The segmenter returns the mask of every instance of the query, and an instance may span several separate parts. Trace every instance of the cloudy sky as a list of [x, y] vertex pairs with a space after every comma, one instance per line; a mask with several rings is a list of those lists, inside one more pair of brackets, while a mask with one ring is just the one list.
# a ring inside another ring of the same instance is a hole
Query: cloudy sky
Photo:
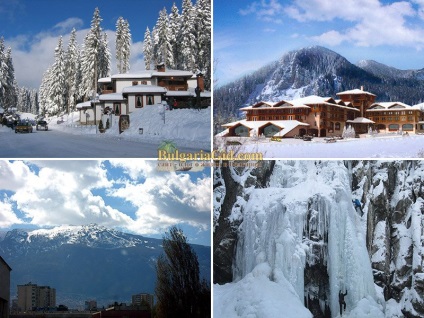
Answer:
[[7, 46], [12, 47], [12, 54], [15, 70], [15, 77], [20, 85], [38, 89], [43, 74], [47, 68], [54, 60], [54, 49], [58, 42], [59, 37], [63, 36], [65, 49], [67, 46], [72, 28], [76, 28], [78, 44], [82, 45], [85, 36], [89, 30], [95, 7], [99, 8], [102, 19], [102, 29], [108, 33], [109, 45], [113, 58], [113, 64], [115, 68], [114, 55], [116, 21], [121, 16], [129, 22], [133, 42], [131, 60], [131, 70], [136, 72], [145, 68], [141, 57], [144, 35], [147, 26], [151, 31], [156, 23], [160, 11], [165, 7], [169, 13], [174, 1], [181, 10], [182, 0], [98, 0], [0, 0], [0, 37], [4, 37]]
[[164, 172], [157, 169], [158, 161], [139, 160], [112, 160], [108, 161], [78, 160], [10, 161], [0, 160], [0, 230], [5, 231], [14, 228], [42, 228], [63, 225], [83, 225], [94, 223], [150, 237], [161, 238], [163, 233], [173, 224], [181, 227], [191, 243], [210, 246], [211, 199], [211, 183], [210, 168], [196, 172]]
[[288, 51], [314, 45], [321, 45], [333, 50], [347, 58], [352, 64], [364, 59], [371, 59], [401, 69], [424, 69], [424, 0], [396, 1], [367, 0], [245, 0], [214, 0], [214, 60], [217, 61], [215, 76], [218, 85], [222, 85], [279, 58]]

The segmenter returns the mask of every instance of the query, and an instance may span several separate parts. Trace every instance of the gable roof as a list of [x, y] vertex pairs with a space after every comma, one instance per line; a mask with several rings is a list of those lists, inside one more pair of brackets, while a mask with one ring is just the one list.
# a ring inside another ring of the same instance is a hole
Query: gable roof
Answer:
[[377, 96], [376, 95], [366, 91], [359, 89], [354, 89], [352, 90], [351, 90], [340, 92], [336, 94], [337, 96], [342, 95], [360, 95], [364, 94], [373, 96]]

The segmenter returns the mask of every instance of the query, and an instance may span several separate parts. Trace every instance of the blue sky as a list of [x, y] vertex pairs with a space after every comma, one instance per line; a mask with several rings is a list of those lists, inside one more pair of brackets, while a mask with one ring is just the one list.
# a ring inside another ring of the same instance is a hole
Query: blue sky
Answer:
[[401, 69], [424, 69], [424, 0], [398, 1], [363, 0], [256, 0], [238, 0], [232, 1], [214, 0], [214, 41], [214, 62], [216, 62], [216, 70], [214, 74], [218, 86], [223, 85], [278, 59], [286, 52], [314, 45], [320, 45], [335, 51], [354, 63], [364, 59], [371, 59]]
[[158, 161], [146, 160], [122, 160], [117, 159], [106, 161], [84, 160], [0, 161], [0, 231], [16, 228], [49, 228], [62, 225], [84, 225], [93, 223], [159, 239], [169, 227], [175, 225], [181, 227], [191, 243], [210, 246], [211, 198], [211, 183], [210, 168], [201, 171], [173, 172], [165, 172], [157, 169]]
[[0, 36], [5, 38], [6, 45], [12, 47], [12, 53], [15, 69], [15, 75], [20, 85], [29, 87], [38, 88], [41, 81], [42, 74], [53, 61], [54, 57], [54, 49], [58, 42], [59, 36], [63, 36], [65, 48], [67, 45], [72, 27], [78, 31], [78, 44], [82, 44], [85, 35], [89, 29], [94, 10], [98, 6], [102, 20], [102, 28], [107, 32], [111, 51], [114, 51], [114, 37], [116, 21], [121, 16], [129, 22], [133, 40], [131, 70], [138, 71], [145, 67], [140, 57], [146, 26], [151, 30], [156, 23], [160, 11], [165, 7], [169, 13], [174, 1], [181, 12], [182, 0], [118, 0], [74, 0], [70, 1], [64, 0], [0, 0]]

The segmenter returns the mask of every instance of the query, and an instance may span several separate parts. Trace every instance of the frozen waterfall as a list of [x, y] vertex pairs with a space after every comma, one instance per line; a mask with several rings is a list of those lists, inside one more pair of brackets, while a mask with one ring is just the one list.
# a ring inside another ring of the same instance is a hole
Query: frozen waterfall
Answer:
[[305, 286], [305, 268], [318, 263], [325, 265], [328, 277], [328, 288], [317, 292], [327, 294], [319, 301], [323, 313], [326, 307], [330, 308], [332, 318], [339, 315], [338, 291], [348, 291], [346, 298], [347, 310], [342, 317], [384, 317], [382, 306], [378, 304], [369, 257], [367, 252], [362, 222], [352, 203], [352, 196], [350, 184], [350, 172], [343, 162], [335, 161], [285, 161], [276, 163], [267, 189], [244, 189], [248, 199], [243, 207], [243, 221], [239, 229], [240, 233], [236, 251], [236, 261], [233, 269], [235, 281], [240, 281], [251, 273], [266, 268], [266, 275], [271, 282], [285, 286], [289, 283], [293, 287], [291, 291], [302, 302], [315, 296]]

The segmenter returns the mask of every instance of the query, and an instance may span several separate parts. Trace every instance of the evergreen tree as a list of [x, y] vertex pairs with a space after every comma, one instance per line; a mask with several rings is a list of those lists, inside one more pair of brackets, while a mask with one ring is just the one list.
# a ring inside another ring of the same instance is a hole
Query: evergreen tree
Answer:
[[195, 60], [194, 56], [196, 49], [195, 28], [195, 24], [194, 9], [191, 0], [183, 0], [182, 8], [181, 23], [181, 31], [178, 42], [181, 44], [180, 55], [181, 53], [181, 69], [196, 72]]
[[102, 30], [100, 24], [102, 20], [98, 8], [96, 8], [94, 12], [89, 33], [86, 36], [84, 42], [81, 67], [82, 73], [82, 80], [83, 94], [85, 99], [93, 97], [97, 92], [97, 82], [100, 77], [104, 77], [99, 73], [99, 68], [106, 66], [106, 61], [104, 57], [100, 57], [100, 53], [105, 53], [103, 46], [104, 39], [101, 34]]
[[4, 42], [4, 38], [2, 36], [0, 39], [0, 107], [6, 108], [5, 107], [5, 93], [7, 84], [6, 83], [6, 77], [8, 72], [7, 68], [6, 59], [6, 55]]
[[129, 71], [130, 67], [129, 61], [130, 57], [131, 33], [130, 32], [129, 25], [128, 21], [120, 17], [116, 24], [116, 56], [118, 72], [121, 73], [126, 73]]
[[111, 56], [110, 49], [109, 51], [108, 44], [107, 33], [105, 32], [100, 42], [100, 46], [98, 54], [98, 78], [101, 78], [110, 76]]
[[211, 8], [209, 0], [198, 0], [195, 7], [196, 17], [195, 29], [196, 35], [196, 41], [197, 43], [196, 48], [197, 50], [195, 54], [196, 66], [204, 75], [205, 81], [205, 87], [209, 89], [211, 85], [210, 81], [212, 73], [211, 66]]
[[66, 99], [66, 112], [68, 113], [75, 110], [76, 104], [78, 97], [78, 93], [80, 83], [77, 78], [79, 63], [79, 52], [77, 47], [76, 34], [76, 30], [73, 28], [70, 38], [66, 54], [66, 64], [65, 72], [66, 84], [66, 90], [67, 94]]
[[178, 8], [174, 3], [172, 7], [171, 12], [169, 16], [169, 33], [168, 35], [172, 53], [173, 59], [173, 64], [168, 66], [171, 68], [176, 69], [180, 69], [179, 65], [181, 64], [179, 52], [179, 47], [178, 36], [180, 29], [180, 17], [179, 13]]
[[48, 68], [43, 75], [42, 81], [39, 90], [38, 102], [39, 106], [39, 112], [43, 117], [47, 113], [49, 106], [49, 96], [50, 78], [51, 80], [50, 73], [50, 68]]
[[17, 95], [15, 78], [14, 69], [12, 58], [12, 51], [10, 47], [6, 51], [5, 57], [6, 71], [4, 85], [5, 83], [4, 96], [3, 104], [6, 110], [15, 107], [17, 103]]
[[165, 235], [163, 239], [163, 249], [166, 255], [161, 255], [158, 259], [156, 268], [157, 274], [157, 283], [155, 291], [158, 299], [157, 308], [157, 317], [210, 317], [210, 289], [207, 283], [200, 280], [199, 267], [198, 258], [192, 247], [187, 243], [187, 239], [181, 230], [173, 226]]
[[155, 44], [157, 49], [156, 50], [157, 55], [155, 60], [159, 63], [163, 62], [166, 66], [174, 65], [174, 61], [172, 53], [172, 48], [171, 44], [169, 40], [169, 23], [166, 8], [165, 8], [160, 11], [159, 18], [156, 24], [155, 28], [157, 35]]
[[55, 49], [55, 61], [50, 71], [50, 85], [48, 88], [48, 98], [52, 104], [48, 108], [48, 112], [51, 114], [57, 114], [65, 110], [66, 98], [66, 91], [65, 68], [65, 59], [64, 54], [62, 36], [59, 39], [58, 45]]
[[145, 68], [146, 70], [150, 70], [152, 61], [153, 59], [153, 47], [152, 40], [149, 28], [147, 26], [144, 36], [144, 41], [143, 52], [144, 56]]

